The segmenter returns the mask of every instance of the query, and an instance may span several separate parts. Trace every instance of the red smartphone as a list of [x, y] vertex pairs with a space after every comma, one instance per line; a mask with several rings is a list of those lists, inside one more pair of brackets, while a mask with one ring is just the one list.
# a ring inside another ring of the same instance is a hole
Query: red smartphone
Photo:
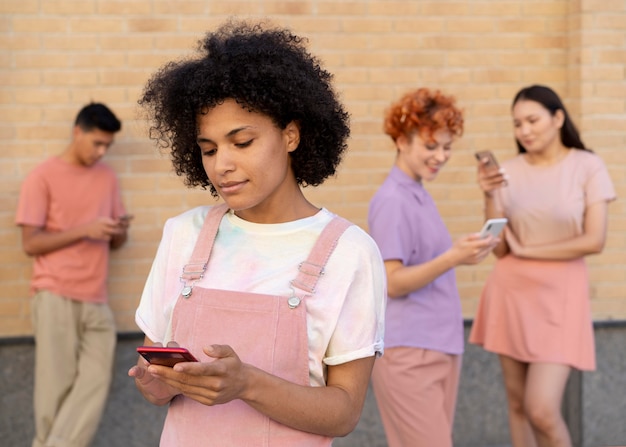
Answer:
[[475, 153], [475, 156], [478, 162], [484, 166], [487, 171], [499, 170], [499, 165], [494, 155], [491, 151], [480, 151]]
[[186, 348], [178, 347], [146, 346], [137, 346], [137, 352], [145, 358], [151, 364], [167, 366], [171, 367], [180, 362], [196, 362], [198, 361]]

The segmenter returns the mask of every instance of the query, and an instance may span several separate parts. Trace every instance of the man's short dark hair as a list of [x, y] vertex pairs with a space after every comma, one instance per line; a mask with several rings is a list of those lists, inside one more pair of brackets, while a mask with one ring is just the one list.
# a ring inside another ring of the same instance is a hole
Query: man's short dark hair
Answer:
[[107, 106], [101, 103], [94, 103], [92, 102], [81, 109], [78, 114], [75, 121], [75, 125], [79, 126], [84, 131], [90, 131], [94, 129], [98, 129], [107, 132], [115, 133], [121, 129], [121, 122]]

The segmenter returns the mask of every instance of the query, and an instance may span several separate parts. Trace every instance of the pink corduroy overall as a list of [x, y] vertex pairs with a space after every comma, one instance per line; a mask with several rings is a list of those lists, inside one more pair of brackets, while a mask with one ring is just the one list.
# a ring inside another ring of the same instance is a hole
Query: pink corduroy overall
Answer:
[[[171, 338], [197, 355], [203, 357], [202, 348], [210, 344], [229, 344], [242, 361], [296, 384], [309, 386], [308, 343], [305, 299], [314, 299], [314, 288], [338, 240], [350, 223], [337, 216], [324, 228], [306, 261], [299, 266], [297, 277], [291, 283], [293, 294], [289, 297], [192, 287], [205, 270], [221, 220], [227, 210], [225, 204], [210, 208], [189, 263], [184, 268], [182, 278], [186, 283], [174, 309]], [[206, 406], [179, 394], [171, 402], [161, 438], [161, 447], [199, 446], [240, 447], [251, 446], [292, 447], [296, 446], [319, 447], [332, 445], [332, 438], [300, 431], [276, 422], [239, 400], [213, 406]]]

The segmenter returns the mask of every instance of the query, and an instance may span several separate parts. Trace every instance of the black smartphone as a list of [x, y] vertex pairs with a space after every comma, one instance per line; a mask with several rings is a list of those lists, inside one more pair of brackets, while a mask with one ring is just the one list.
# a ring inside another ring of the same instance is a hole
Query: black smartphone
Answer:
[[186, 348], [178, 347], [146, 346], [139, 346], [136, 351], [151, 364], [167, 366], [171, 367], [180, 362], [196, 362], [198, 361]]
[[476, 160], [484, 166], [487, 171], [499, 170], [499, 165], [494, 155], [491, 151], [479, 151], [475, 153]]

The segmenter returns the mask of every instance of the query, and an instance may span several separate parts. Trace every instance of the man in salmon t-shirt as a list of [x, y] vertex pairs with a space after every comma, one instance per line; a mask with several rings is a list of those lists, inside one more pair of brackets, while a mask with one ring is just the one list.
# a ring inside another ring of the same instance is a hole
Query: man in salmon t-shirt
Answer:
[[64, 152], [48, 159], [33, 169], [22, 183], [15, 224], [21, 226], [23, 250], [35, 259], [31, 283], [33, 328], [36, 342], [34, 408], [36, 434], [31, 446], [88, 446], [96, 431], [105, 406], [112, 375], [116, 335], [113, 315], [107, 303], [107, 286], [109, 251], [125, 244], [130, 219], [123, 206], [117, 176], [111, 168], [100, 161], [113, 142], [115, 133], [121, 129], [121, 122], [104, 104], [90, 103], [77, 114], [70, 143]]

